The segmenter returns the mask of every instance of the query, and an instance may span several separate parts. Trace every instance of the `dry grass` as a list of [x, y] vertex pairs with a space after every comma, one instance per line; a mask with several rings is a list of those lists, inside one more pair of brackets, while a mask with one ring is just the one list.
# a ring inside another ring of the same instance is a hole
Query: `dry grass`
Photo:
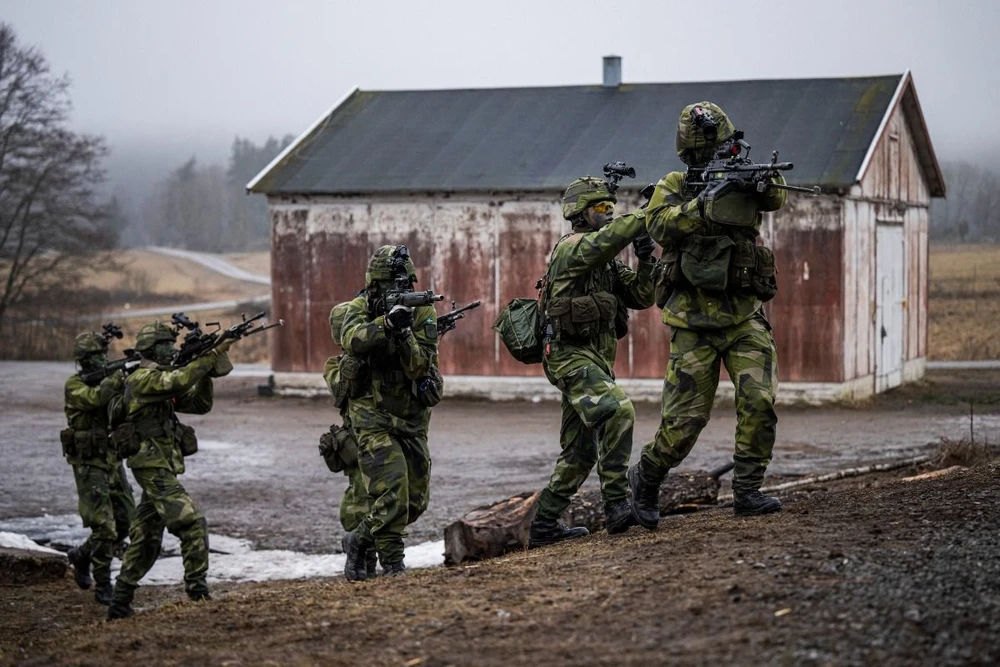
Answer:
[[968, 467], [989, 463], [1000, 458], [1000, 446], [996, 443], [991, 444], [987, 441], [972, 442], [967, 439], [953, 440], [946, 438], [941, 438], [939, 450], [933, 461], [933, 467], [940, 469], [958, 465]]
[[234, 265], [249, 271], [263, 275], [270, 275], [270, 270], [271, 260], [269, 252], [257, 252], [253, 253], [233, 253], [224, 255], [224, 259], [228, 262]]
[[932, 244], [929, 257], [930, 267], [928, 336], [929, 358], [936, 360], [1000, 359], [1000, 245], [954, 245]]

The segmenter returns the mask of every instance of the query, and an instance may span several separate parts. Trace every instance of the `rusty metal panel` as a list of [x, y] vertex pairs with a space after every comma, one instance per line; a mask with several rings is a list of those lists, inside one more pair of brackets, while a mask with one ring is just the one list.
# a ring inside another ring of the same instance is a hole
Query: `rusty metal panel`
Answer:
[[844, 284], [842, 204], [838, 198], [830, 196], [811, 198], [794, 196], [789, 198], [789, 204], [767, 221], [778, 272], [779, 291], [777, 297], [766, 306], [778, 350], [780, 379], [790, 381], [839, 382], [844, 379], [843, 349], [844, 329]]
[[307, 301], [304, 297], [309, 279], [305, 240], [308, 209], [303, 207], [272, 208], [272, 317], [285, 319], [286, 325], [272, 338], [272, 368], [276, 371], [308, 371], [307, 348], [301, 343], [307, 336], [305, 324], [308, 320], [306, 309]]
[[[496, 211], [498, 301], [501, 305], [516, 297], [536, 297], [536, 280], [544, 275], [549, 255], [559, 237], [562, 226], [565, 222], [558, 213], [554, 201], [547, 206], [529, 202], [504, 202]], [[543, 375], [541, 365], [525, 365], [515, 360], [504, 350], [500, 350], [497, 371], [498, 375], [513, 375], [536, 376]]]
[[[441, 369], [444, 374], [479, 375], [493, 375], [497, 373], [496, 366], [494, 333], [490, 327], [498, 312], [494, 275], [495, 270], [494, 221], [493, 208], [487, 205], [454, 202], [438, 206], [435, 213], [436, 232], [431, 274], [433, 290], [454, 300], [460, 306], [474, 300], [480, 300], [483, 304], [459, 321], [456, 329], [446, 335], [440, 342]], [[438, 304], [438, 312], [443, 313], [450, 309], [450, 300]]]

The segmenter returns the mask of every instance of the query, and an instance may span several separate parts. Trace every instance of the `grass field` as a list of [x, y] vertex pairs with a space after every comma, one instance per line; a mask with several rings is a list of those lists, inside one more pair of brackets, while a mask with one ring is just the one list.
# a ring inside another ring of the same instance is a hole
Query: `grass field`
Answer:
[[931, 243], [929, 260], [930, 265], [928, 335], [929, 358], [933, 360], [957, 360], [1000, 359], [1000, 245], [964, 245]]

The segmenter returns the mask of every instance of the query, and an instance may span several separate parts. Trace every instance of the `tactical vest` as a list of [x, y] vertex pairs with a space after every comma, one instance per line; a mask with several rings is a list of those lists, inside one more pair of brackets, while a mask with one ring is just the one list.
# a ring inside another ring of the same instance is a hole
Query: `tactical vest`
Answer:
[[[138, 453], [144, 441], [165, 437], [180, 448], [181, 454], [186, 457], [197, 453], [198, 443], [194, 428], [181, 423], [177, 417], [171, 400], [158, 401], [142, 407], [138, 416], [127, 413], [133, 397], [130, 385], [126, 382], [123, 398], [123, 406], [126, 413], [124, 421], [115, 427], [110, 436], [112, 444], [119, 459], [126, 459]], [[147, 368], [158, 366], [151, 361], [143, 360], [142, 367]], [[165, 458], [170, 459], [168, 455], [164, 453]]]
[[68, 417], [68, 428], [60, 430], [60, 439], [63, 455], [68, 459], [73, 459], [70, 463], [86, 463], [95, 459], [103, 460], [108, 458], [109, 448], [108, 424], [106, 415], [103, 409], [92, 411], [73, 411]]
[[[613, 270], [609, 264], [590, 271], [584, 279], [576, 279], [570, 287], [569, 294], [551, 296], [552, 279], [548, 272], [544, 278], [543, 301], [547, 335], [551, 340], [578, 343], [594, 342], [603, 333], [616, 333], [616, 319], [619, 315], [619, 301], [613, 292], [615, 277]], [[550, 257], [550, 266], [556, 247], [573, 233], [560, 237]], [[627, 321], [627, 310], [624, 317]]]
[[708, 236], [693, 234], [685, 238], [678, 244], [672, 244], [664, 248], [660, 261], [654, 271], [656, 305], [662, 308], [673, 290], [692, 287], [704, 290], [748, 294], [766, 302], [773, 299], [777, 292], [776, 273], [773, 253], [768, 247], [756, 245], [757, 231], [752, 227], [711, 224]]

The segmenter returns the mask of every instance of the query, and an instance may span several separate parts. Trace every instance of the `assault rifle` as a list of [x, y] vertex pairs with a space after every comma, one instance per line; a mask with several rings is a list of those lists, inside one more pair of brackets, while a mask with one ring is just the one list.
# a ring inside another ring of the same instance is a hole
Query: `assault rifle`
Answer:
[[[87, 372], [80, 371], [78, 375], [86, 385], [93, 385], [97, 383], [121, 369], [125, 368], [128, 361], [138, 361], [139, 355], [132, 349], [126, 349], [124, 358], [108, 362], [104, 367]], [[110, 322], [102, 326], [101, 336], [110, 344], [112, 338], [119, 339], [123, 339], [123, 333], [120, 327]]]
[[284, 320], [280, 319], [275, 323], [255, 326], [255, 322], [265, 318], [265, 312], [261, 311], [248, 319], [245, 314], [241, 314], [241, 322], [223, 330], [219, 322], [208, 322], [205, 326], [214, 326], [217, 330], [206, 333], [202, 332], [199, 323], [191, 320], [183, 313], [174, 313], [171, 318], [175, 328], [175, 332], [179, 333], [181, 329], [187, 329], [182, 345], [174, 354], [171, 360], [171, 366], [178, 367], [184, 366], [196, 359], [203, 356], [226, 340], [237, 340], [266, 331], [270, 329], [284, 325]]
[[[615, 194], [618, 190], [620, 186], [620, 182], [623, 177], [635, 178], [636, 174], [634, 168], [621, 161], [615, 161], [604, 164], [603, 171], [606, 185], [610, 194]], [[652, 195], [655, 184], [651, 184], [640, 190], [640, 196], [646, 198], [641, 208], [645, 207]], [[647, 237], [649, 233], [643, 232], [636, 237], [638, 238]]]
[[744, 140], [744, 133], [736, 130], [731, 137], [722, 144], [708, 164], [702, 167], [688, 167], [685, 176], [685, 188], [688, 194], [696, 194], [710, 186], [724, 187], [747, 193], [763, 193], [769, 188], [778, 188], [784, 190], [818, 195], [821, 191], [817, 185], [811, 188], [774, 183], [771, 179], [783, 171], [793, 170], [794, 166], [792, 162], [777, 162], [778, 150], [773, 151], [770, 163], [753, 163], [749, 156], [752, 147]]
[[464, 318], [466, 312], [481, 306], [481, 300], [476, 300], [460, 308], [456, 308], [456, 303], [453, 299], [452, 303], [452, 310], [442, 315], [437, 318], [437, 325], [438, 335], [442, 336], [446, 333], [456, 328], [457, 320]]
[[443, 295], [437, 295], [432, 290], [414, 291], [408, 274], [406, 270], [406, 262], [411, 258], [406, 245], [398, 245], [394, 251], [390, 261], [390, 267], [391, 273], [394, 277], [392, 287], [383, 295], [386, 314], [398, 305], [411, 308], [430, 305], [445, 298]]

